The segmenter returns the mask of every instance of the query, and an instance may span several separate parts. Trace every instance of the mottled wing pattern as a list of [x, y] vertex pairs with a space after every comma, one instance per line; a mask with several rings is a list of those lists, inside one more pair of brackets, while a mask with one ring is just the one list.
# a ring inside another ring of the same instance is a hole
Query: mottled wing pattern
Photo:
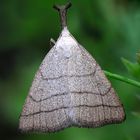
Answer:
[[66, 76], [62, 76], [66, 74], [67, 66], [67, 61], [63, 55], [63, 50], [58, 50], [56, 44], [47, 55], [43, 61], [35, 77], [31, 88], [28, 96], [24, 105], [22, 113], [20, 117], [20, 124], [19, 128], [23, 131], [30, 132], [28, 131], [41, 132], [54, 132], [62, 129], [69, 126], [70, 122], [68, 116], [69, 97], [68, 96], [68, 81]]
[[70, 87], [69, 88], [71, 92], [71, 114], [70, 112], [72, 123], [73, 121], [73, 125], [80, 127], [97, 127], [113, 123], [118, 123], [122, 122], [125, 118], [125, 115], [123, 107], [119, 99], [111, 85], [111, 84], [105, 76], [99, 65], [98, 65], [94, 59], [82, 46], [78, 45], [77, 49], [75, 52], [75, 56], [73, 53], [72, 57], [73, 61], [71, 59], [70, 63], [69, 68], [72, 73], [75, 73], [75, 77], [71, 78], [69, 78], [69, 83]]
[[58, 40], [53, 48], [52, 48], [43, 61], [36, 75], [31, 88], [28, 96], [24, 105], [22, 113], [20, 117], [20, 124], [19, 128], [23, 131], [46, 132], [54, 132], [65, 128], [70, 126], [87, 127], [94, 127], [101, 126], [107, 124], [114, 123], [118, 123], [123, 121], [125, 116], [123, 108], [115, 92], [110, 83], [106, 78], [100, 67], [88, 52], [81, 46], [77, 42], [72, 36], [67, 29], [64, 28]]

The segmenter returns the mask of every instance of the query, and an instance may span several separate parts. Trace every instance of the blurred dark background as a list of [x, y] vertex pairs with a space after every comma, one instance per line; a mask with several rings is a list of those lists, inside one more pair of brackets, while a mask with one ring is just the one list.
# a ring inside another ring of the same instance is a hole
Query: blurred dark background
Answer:
[[[140, 140], [140, 89], [122, 82], [111, 79], [112, 84], [125, 107], [127, 117], [124, 123], [116, 125], [110, 125], [100, 128], [95, 129], [75, 128], [69, 128], [60, 132], [52, 134], [21, 134], [18, 130], [19, 116], [26, 97], [35, 73], [44, 57], [50, 49], [49, 39], [52, 38], [57, 39], [61, 30], [58, 13], [52, 7], [54, 3], [61, 4], [65, 4], [67, 0], [0, 0], [0, 58], [0, 139], [9, 139], [14, 140], [18, 139], [25, 140], [55, 140], [59, 139], [69, 140], [73, 139], [78, 140]], [[73, 35], [94, 57], [103, 69], [115, 73], [140, 81], [140, 56], [139, 52], [140, 48], [140, 0], [88, 0], [84, 1], [78, 0], [71, 0], [73, 6], [69, 9], [68, 16], [68, 26], [70, 31]]]

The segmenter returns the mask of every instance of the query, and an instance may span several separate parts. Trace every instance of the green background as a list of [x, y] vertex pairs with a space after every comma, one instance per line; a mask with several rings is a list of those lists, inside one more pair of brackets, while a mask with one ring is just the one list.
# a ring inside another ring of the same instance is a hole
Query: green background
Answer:
[[[0, 23], [0, 139], [10, 139], [17, 140], [15, 139], [32, 140], [108, 140], [140, 140], [140, 89], [122, 82], [110, 79], [113, 86], [117, 92], [125, 108], [126, 114], [126, 121], [121, 124], [111, 125], [105, 126], [101, 128], [92, 129], [80, 128], [69, 128], [59, 132], [51, 134], [21, 134], [18, 130], [19, 117], [26, 97], [32, 82], [34, 75], [43, 59], [51, 47], [49, 41], [52, 38], [57, 39], [61, 30], [59, 15], [52, 7], [54, 3], [61, 4], [65, 4], [67, 0], [6, 0], [4, 1], [0, 0], [0, 7], [1, 18]], [[91, 53], [103, 69], [115, 73], [140, 81], [140, 66], [136, 61], [140, 62], [140, 57], [136, 58], [136, 54], [140, 48], [140, 0], [72, 0], [73, 6], [69, 9], [68, 16], [68, 27], [70, 31], [77, 40], [81, 44]], [[122, 61], [122, 57], [128, 60]]]

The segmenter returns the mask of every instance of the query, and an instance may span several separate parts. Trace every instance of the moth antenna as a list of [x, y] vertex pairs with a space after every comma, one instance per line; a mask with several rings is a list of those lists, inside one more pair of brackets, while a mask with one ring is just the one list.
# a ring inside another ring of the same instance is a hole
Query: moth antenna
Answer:
[[62, 5], [54, 5], [53, 8], [59, 11], [59, 14], [60, 16], [62, 29], [67, 26], [67, 21], [66, 14], [67, 16], [67, 11], [71, 6], [72, 5], [71, 2], [66, 3], [68, 4]]

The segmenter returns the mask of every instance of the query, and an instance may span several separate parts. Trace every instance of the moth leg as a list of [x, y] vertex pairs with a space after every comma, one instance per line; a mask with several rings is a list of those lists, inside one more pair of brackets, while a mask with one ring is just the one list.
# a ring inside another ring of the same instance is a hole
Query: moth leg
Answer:
[[52, 37], [50, 40], [50, 47], [52, 48], [55, 44], [56, 43], [54, 39]]

